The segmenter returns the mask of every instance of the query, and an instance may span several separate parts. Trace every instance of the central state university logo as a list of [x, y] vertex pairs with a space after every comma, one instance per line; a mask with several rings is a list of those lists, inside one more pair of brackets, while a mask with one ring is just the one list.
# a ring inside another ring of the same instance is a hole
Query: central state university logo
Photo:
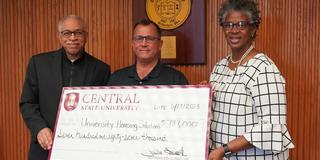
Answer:
[[191, 7], [191, 0], [147, 0], [146, 3], [146, 11], [149, 18], [151, 20], [158, 24], [160, 28], [169, 30], [170, 29], [174, 29], [178, 27], [184, 23], [188, 17], [190, 13]]
[[67, 111], [71, 111], [75, 109], [76, 108], [79, 101], [79, 93], [69, 93], [65, 95], [67, 96], [66, 97], [64, 103], [64, 107]]

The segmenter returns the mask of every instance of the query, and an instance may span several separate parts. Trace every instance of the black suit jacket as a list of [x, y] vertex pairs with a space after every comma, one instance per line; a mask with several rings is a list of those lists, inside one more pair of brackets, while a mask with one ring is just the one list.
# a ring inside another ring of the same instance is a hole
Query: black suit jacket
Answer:
[[[45, 53], [33, 56], [29, 61], [22, 93], [20, 100], [20, 111], [25, 122], [31, 133], [31, 142], [29, 154], [29, 159], [38, 159], [36, 160], [46, 159], [48, 152], [42, 149], [37, 142], [37, 135], [40, 130], [46, 127], [50, 128], [53, 132], [57, 112], [63, 85], [62, 81], [62, 58], [64, 53], [64, 49], [58, 49], [60, 50]], [[103, 62], [84, 52], [83, 54], [86, 67], [85, 75], [82, 80], [82, 86], [101, 86], [106, 85], [110, 75], [110, 67]]]

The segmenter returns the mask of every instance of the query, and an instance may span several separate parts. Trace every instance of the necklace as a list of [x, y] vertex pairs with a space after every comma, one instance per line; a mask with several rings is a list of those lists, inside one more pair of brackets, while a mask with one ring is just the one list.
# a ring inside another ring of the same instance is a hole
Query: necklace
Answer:
[[237, 63], [241, 64], [239, 63], [242, 62], [243, 59], [251, 52], [254, 47], [251, 45], [241, 57], [240, 60], [236, 61], [233, 61], [232, 58], [232, 52], [230, 55], [230, 62], [236, 64]]
[[[219, 87], [217, 86], [218, 84], [219, 83], [226, 77], [224, 76], [229, 76], [230, 70], [229, 71], [228, 67], [225, 67], [222, 72], [223, 72], [218, 79], [217, 79], [215, 84], [213, 84], [213, 88], [214, 90], [218, 90], [217, 88]], [[245, 57], [252, 51], [254, 47], [251, 45], [242, 56], [240, 59], [241, 60], [235, 61], [233, 61], [232, 58], [232, 53], [229, 58], [229, 59], [231, 63], [238, 63], [237, 67], [235, 72], [237, 72], [237, 70], [239, 66]], [[226, 69], [226, 73], [225, 71]]]

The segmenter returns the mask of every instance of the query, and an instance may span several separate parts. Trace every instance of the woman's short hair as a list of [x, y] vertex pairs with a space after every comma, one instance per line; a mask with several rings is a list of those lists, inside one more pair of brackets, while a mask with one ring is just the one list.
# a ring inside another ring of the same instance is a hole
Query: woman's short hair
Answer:
[[260, 11], [258, 10], [257, 3], [251, 0], [226, 0], [222, 5], [222, 6], [219, 10], [218, 14], [219, 18], [219, 22], [221, 26], [224, 21], [225, 21], [226, 17], [230, 11], [241, 11], [245, 12], [248, 16], [249, 20], [249, 22], [258, 28], [258, 27], [260, 23]]

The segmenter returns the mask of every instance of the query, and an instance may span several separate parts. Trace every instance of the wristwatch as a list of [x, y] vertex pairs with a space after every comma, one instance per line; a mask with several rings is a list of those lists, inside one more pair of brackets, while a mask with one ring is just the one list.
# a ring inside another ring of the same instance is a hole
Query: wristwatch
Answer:
[[228, 145], [226, 144], [221, 145], [223, 146], [224, 152], [224, 156], [225, 158], [229, 158], [232, 154], [232, 153], [229, 149]]

